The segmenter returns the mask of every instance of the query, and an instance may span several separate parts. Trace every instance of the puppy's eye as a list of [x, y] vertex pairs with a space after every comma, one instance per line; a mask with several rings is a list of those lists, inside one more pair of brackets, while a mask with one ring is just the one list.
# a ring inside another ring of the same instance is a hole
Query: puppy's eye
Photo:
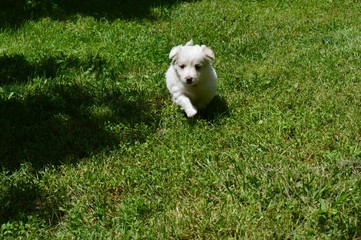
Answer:
[[185, 65], [183, 64], [178, 66], [182, 69], [186, 68], [185, 67]]
[[195, 67], [196, 70], [200, 70], [202, 66], [200, 64], [196, 64]]

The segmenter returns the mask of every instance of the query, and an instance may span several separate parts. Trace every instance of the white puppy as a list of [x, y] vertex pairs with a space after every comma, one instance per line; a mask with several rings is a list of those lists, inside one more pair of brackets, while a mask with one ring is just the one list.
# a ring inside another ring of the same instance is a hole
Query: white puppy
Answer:
[[205, 108], [216, 94], [217, 82], [217, 75], [212, 65], [212, 61], [215, 57], [214, 52], [209, 48], [204, 45], [194, 45], [192, 39], [184, 46], [180, 45], [172, 48], [168, 57], [172, 60], [171, 64], [166, 73], [166, 81], [167, 87], [172, 96], [172, 100], [184, 110], [189, 118], [197, 114], [197, 110]]

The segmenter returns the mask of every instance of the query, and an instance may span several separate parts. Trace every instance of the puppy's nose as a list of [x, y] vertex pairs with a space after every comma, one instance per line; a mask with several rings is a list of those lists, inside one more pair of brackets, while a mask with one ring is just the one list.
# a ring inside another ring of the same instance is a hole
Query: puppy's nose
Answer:
[[186, 77], [186, 81], [189, 85], [190, 84], [193, 82], [193, 78], [191, 77]]

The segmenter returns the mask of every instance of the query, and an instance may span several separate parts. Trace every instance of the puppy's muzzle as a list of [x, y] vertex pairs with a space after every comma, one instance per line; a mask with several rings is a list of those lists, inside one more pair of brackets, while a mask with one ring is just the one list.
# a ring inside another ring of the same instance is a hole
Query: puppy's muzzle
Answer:
[[193, 82], [193, 78], [191, 77], [186, 77], [185, 79], [187, 83], [188, 84], [192, 84]]

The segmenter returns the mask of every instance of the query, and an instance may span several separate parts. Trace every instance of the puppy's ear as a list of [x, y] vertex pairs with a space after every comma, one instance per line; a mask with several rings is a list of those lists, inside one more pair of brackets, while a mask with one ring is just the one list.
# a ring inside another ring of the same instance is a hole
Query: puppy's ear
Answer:
[[185, 46], [194, 46], [193, 41], [193, 39], [192, 39], [186, 43]]
[[213, 51], [209, 48], [204, 45], [201, 46], [201, 47], [203, 51], [203, 52], [206, 56], [212, 60], [215, 59], [215, 55]]
[[169, 54], [169, 58], [172, 59], [176, 59], [178, 54], [179, 54], [180, 51], [182, 46], [180, 44], [179, 46], [173, 47], [170, 52]]

